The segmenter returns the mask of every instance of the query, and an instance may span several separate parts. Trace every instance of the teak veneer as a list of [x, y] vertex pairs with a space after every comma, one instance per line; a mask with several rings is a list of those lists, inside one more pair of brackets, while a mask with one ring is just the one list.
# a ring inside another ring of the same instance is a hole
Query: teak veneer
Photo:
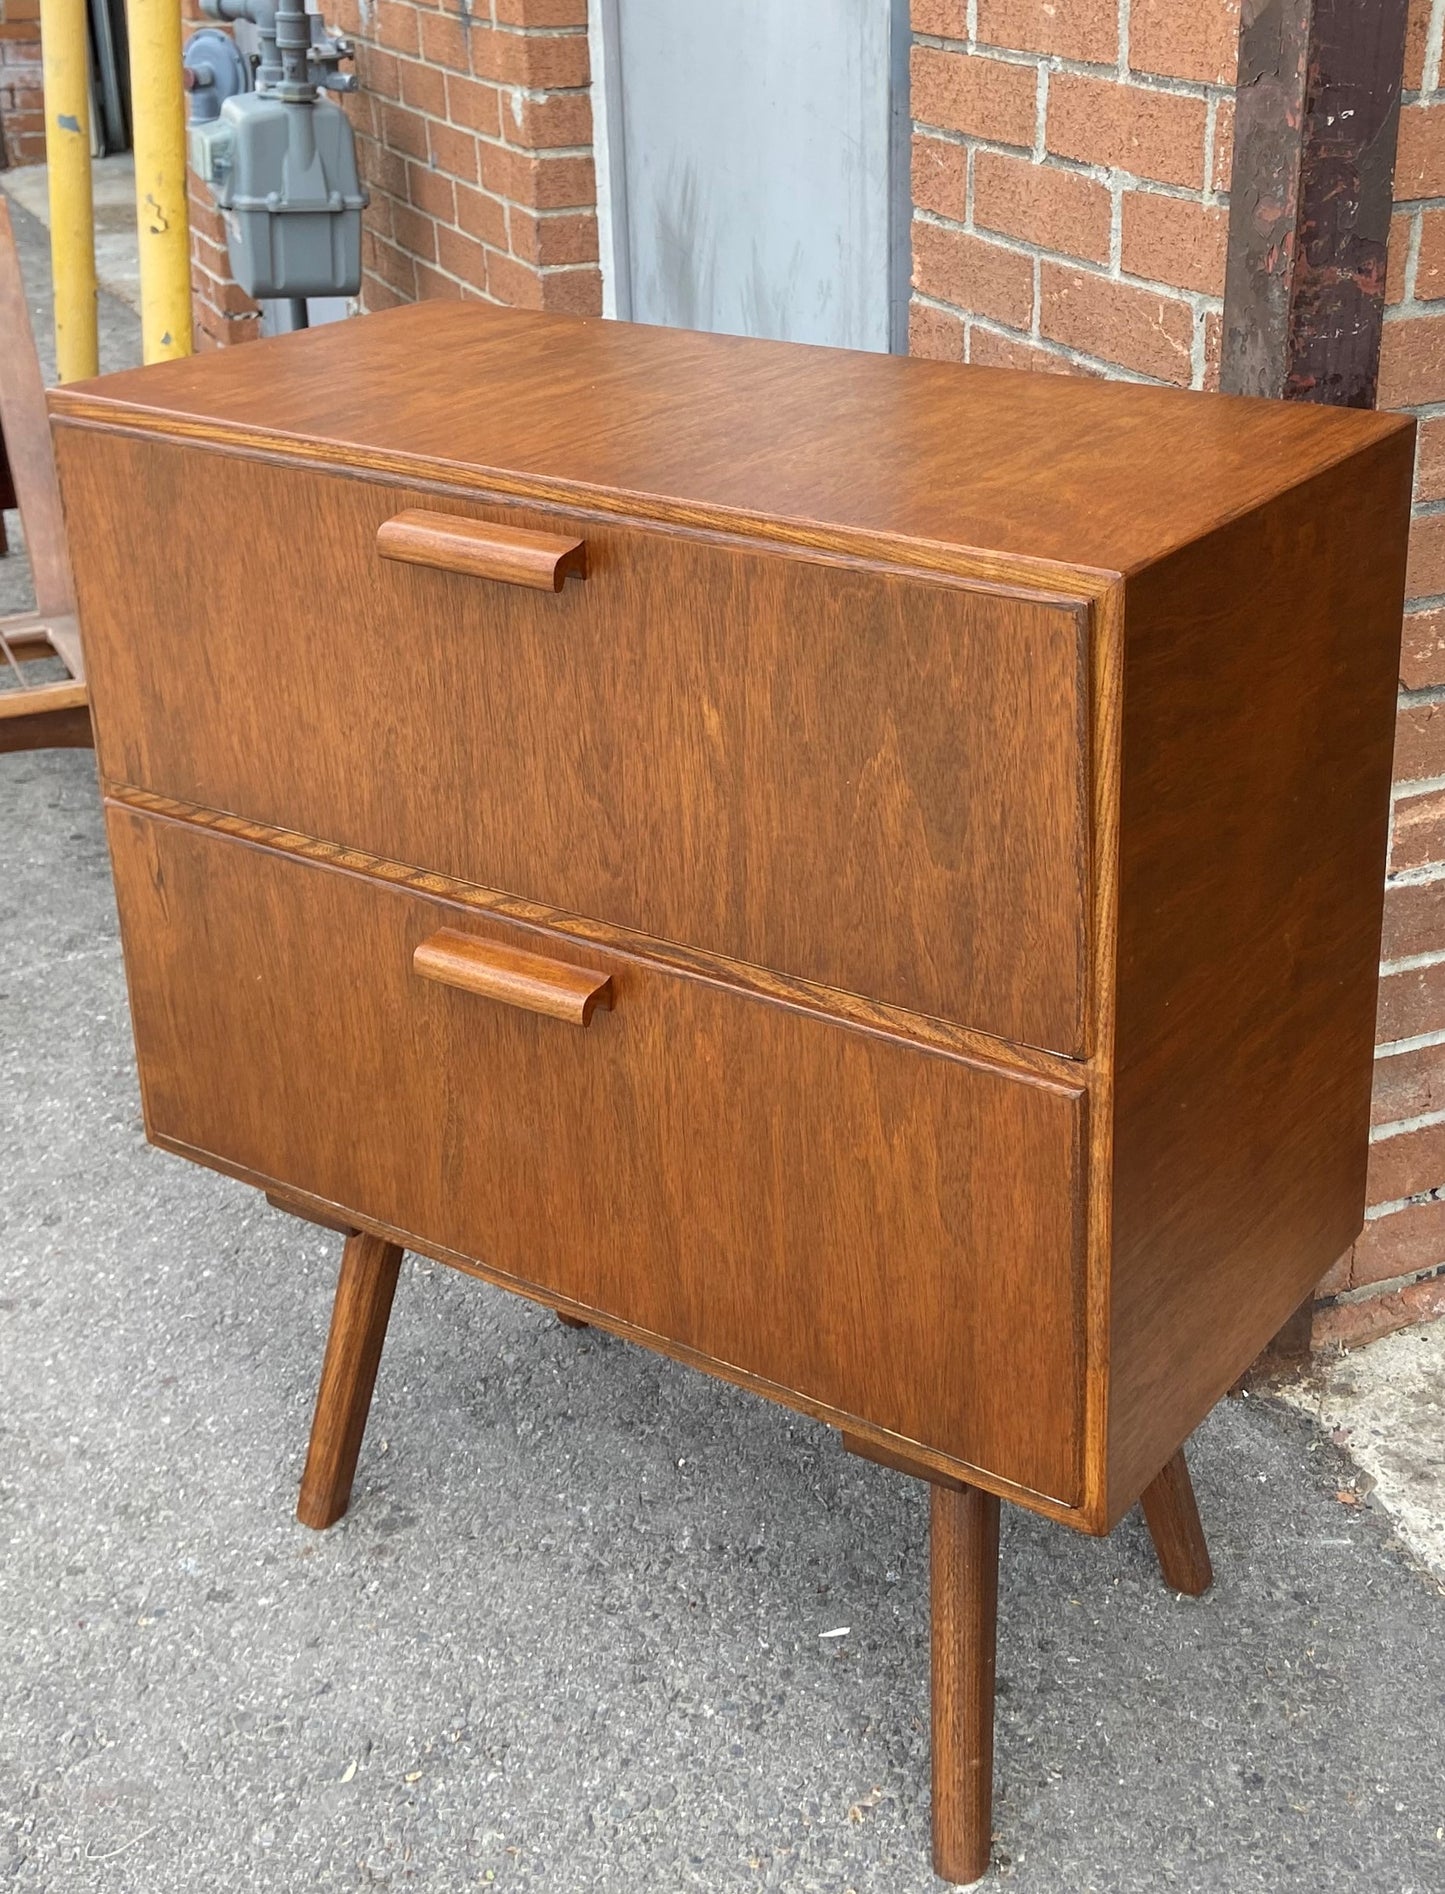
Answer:
[[1192, 1594], [1211, 1580], [1182, 1444], [1360, 1229], [1413, 425], [1398, 417], [1046, 378], [473, 307], [426, 305], [58, 391], [52, 398], [150, 1137], [348, 1235], [299, 1512], [319, 1527], [346, 1509], [403, 1246], [412, 1247], [825, 1419], [859, 1452], [933, 1483], [934, 1852], [940, 1873], [972, 1879], [988, 1865], [999, 1498], [1098, 1535], [1142, 1498], [1167, 1581]]

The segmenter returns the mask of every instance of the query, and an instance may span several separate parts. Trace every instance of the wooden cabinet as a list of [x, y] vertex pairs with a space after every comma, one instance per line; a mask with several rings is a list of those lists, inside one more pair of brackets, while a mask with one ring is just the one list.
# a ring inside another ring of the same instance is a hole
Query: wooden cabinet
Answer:
[[1199, 1590], [1208, 1569], [1179, 1448], [1360, 1228], [1412, 432], [1399, 418], [1058, 380], [510, 312], [427, 306], [57, 392], [53, 401], [150, 1137], [350, 1232], [300, 1512], [320, 1525], [344, 1510], [403, 1244], [629, 1335], [835, 1424], [852, 1447], [934, 1481], [935, 1846], [940, 1871], [965, 1879], [987, 1863], [993, 1575], [1000, 1495], [1097, 1534], [1143, 1497], [1170, 1581]]

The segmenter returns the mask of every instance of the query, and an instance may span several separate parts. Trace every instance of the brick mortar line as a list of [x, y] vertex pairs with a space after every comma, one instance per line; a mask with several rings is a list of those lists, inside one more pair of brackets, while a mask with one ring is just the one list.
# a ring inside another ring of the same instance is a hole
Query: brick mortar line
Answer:
[[1371, 1127], [1369, 1138], [1371, 1145], [1388, 1142], [1395, 1138], [1438, 1126], [1445, 1126], [1445, 1110], [1437, 1110], [1423, 1113], [1411, 1118]]
[[[537, 218], [545, 218], [595, 214], [595, 205], [555, 206], [544, 210], [501, 195], [481, 185], [466, 184], [463, 180], [464, 188], [474, 191], [502, 209], [517, 209]], [[448, 220], [442, 213], [425, 208], [408, 195], [400, 195], [379, 185], [372, 185], [372, 199], [383, 199], [443, 228], [456, 228], [462, 234], [468, 234], [459, 221]]]
[[937, 212], [915, 208], [913, 221], [961, 234], [970, 235], [1043, 260], [1061, 263], [1107, 281], [1116, 281], [1132, 287], [1141, 287], [1158, 290], [1160, 294], [1190, 305], [1203, 304], [1216, 311], [1222, 309], [1222, 296], [1162, 283], [1158, 279], [1121, 272], [1116, 274], [1107, 263], [1099, 263], [975, 222], [971, 225], [962, 224]]
[[1445, 1273], [1445, 1264], [1438, 1264], [1417, 1272], [1412, 1272], [1353, 1289], [1315, 1298], [1315, 1307], [1325, 1308], [1339, 1306], [1357, 1306], [1376, 1298], [1398, 1293], [1403, 1289], [1432, 1281]]
[[[953, 128], [937, 126], [924, 119], [914, 118], [910, 121], [914, 136], [920, 134], [956, 145], [993, 151], [1006, 156], [1031, 158], [1033, 145], [1012, 145], [1000, 141], [987, 139], [975, 134], [961, 132]], [[1053, 154], [1045, 154], [1049, 161], [1053, 161]]]
[[[1099, 356], [1045, 334], [1036, 328], [1027, 332], [1014, 329], [997, 318], [982, 316], [959, 307], [919, 296], [919, 300], [964, 320], [970, 329], [977, 328], [1011, 343], [1033, 346], [1078, 366], [1098, 372], [1107, 379], [1125, 381], [1141, 386], [1179, 388], [1184, 384], [1149, 375], [1109, 358]], [[1193, 367], [1193, 345], [1191, 341], [1191, 371]]]
[[1234, 95], [1235, 87], [1227, 81], [1198, 81], [1132, 68], [1121, 71], [1119, 65], [1071, 59], [1058, 55], [914, 32], [911, 44], [960, 56], [1016, 66], [1043, 65], [1052, 73], [1088, 78], [1107, 84], [1126, 85], [1139, 89], [1201, 99], [1213, 96]]
[[[450, 231], [477, 245], [486, 255], [499, 257], [541, 277], [599, 267], [596, 261], [569, 263], [539, 263], [520, 256], [510, 249], [503, 249], [454, 225], [431, 218], [436, 228]], [[421, 256], [380, 232], [372, 228], [368, 233], [374, 242], [408, 261], [420, 264], [469, 287], [476, 287], [434, 259]]]
[[[464, 73], [439, 65], [419, 52], [414, 54], [390, 47], [366, 35], [357, 35], [359, 43], [368, 50], [392, 59], [403, 67], [417, 67], [437, 73], [445, 79], [454, 78], [476, 85], [490, 87], [499, 93], [545, 102], [554, 97], [590, 95], [592, 88], [590, 80], [580, 85], [537, 86], [511, 80], [494, 78], [474, 70]], [[367, 96], [381, 99], [387, 103], [402, 103], [386, 94], [364, 89]]]
[[1445, 313], [1438, 301], [1432, 301], [1408, 303], [1403, 301], [1387, 305], [1383, 313], [1383, 320], [1386, 326], [1390, 326], [1400, 321], [1428, 317], [1439, 317]]
[[[1444, 1185], [1383, 1203], [1367, 1205], [1365, 1212], [1365, 1224], [1378, 1223], [1409, 1209], [1428, 1203], [1438, 1203], [1442, 1201], [1440, 1192], [1445, 1189]], [[1445, 1268], [1444, 1264], [1432, 1267], [1431, 1273], [1437, 1273]]]
[[1409, 708], [1422, 705], [1445, 702], [1445, 683], [1432, 685], [1412, 687], [1401, 686], [1397, 694], [1397, 707]]
[[1217, 172], [1216, 147], [1220, 99], [1217, 95], [1209, 101], [1206, 116], [1205, 136], [1203, 201], [1211, 205], [1228, 202], [1228, 192], [1217, 190], [1214, 181]]
[[[504, 210], [517, 210], [538, 219], [596, 215], [595, 203], [572, 206], [560, 206], [542, 210], [528, 204], [502, 196], [479, 185], [469, 185], [465, 188], [473, 189]], [[454, 229], [461, 235], [472, 235], [458, 222], [450, 222], [438, 213], [427, 210], [413, 202], [409, 197], [403, 198], [375, 186], [373, 192], [443, 229]]]
[[[594, 158], [596, 149], [592, 144], [575, 146], [538, 148], [530, 146], [514, 144], [504, 136], [495, 138], [481, 132], [472, 132], [479, 144], [490, 148], [514, 151], [542, 162], [553, 158], [574, 160], [580, 158]], [[451, 129], [470, 131], [468, 127], [456, 125], [452, 120], [437, 121], [429, 118], [432, 123], [441, 123]]]
[[1396, 792], [1403, 790], [1412, 798], [1425, 793], [1435, 792], [1445, 789], [1445, 776], [1438, 776], [1430, 778], [1404, 779], [1397, 783], [1392, 783], [1392, 796], [1396, 801], [1400, 799]]
[[1015, 145], [915, 119], [911, 120], [913, 132], [947, 143], [1028, 162], [1039, 167], [1047, 166], [1103, 184], [1107, 188], [1120, 188], [1146, 195], [1164, 196], [1183, 201], [1227, 208], [1230, 192], [1213, 189], [1207, 172], [1206, 182], [1198, 186], [1185, 186], [1135, 173], [1124, 167], [1082, 160], [1046, 150], [1040, 159], [1029, 146]]
[[[501, 92], [515, 98], [521, 97], [536, 102], [546, 102], [557, 97], [585, 96], [590, 99], [592, 90], [591, 82], [577, 86], [547, 86], [541, 87], [518, 84], [510, 81], [493, 81], [478, 77], [473, 79], [473, 83], [494, 85]], [[458, 77], [467, 77], [458, 73]]]
[[[499, 257], [541, 277], [581, 270], [592, 270], [598, 267], [596, 262], [561, 264], [542, 264], [518, 256], [511, 249], [502, 249], [482, 238], [474, 237], [465, 232], [458, 232], [477, 244], [487, 257]], [[466, 283], [467, 279], [459, 277], [440, 264], [424, 258], [416, 258], [421, 262], [458, 282]], [[405, 256], [413, 253], [402, 251]]]
[[1411, 1052], [1431, 1049], [1445, 1044], [1445, 1029], [1434, 1029], [1427, 1032], [1377, 1044], [1375, 1050], [1375, 1060], [1401, 1057]]
[[[417, 165], [429, 173], [487, 196], [494, 202], [518, 208], [537, 216], [596, 211], [595, 196], [589, 201], [573, 206], [551, 206], [546, 210], [505, 196], [483, 183], [455, 178], [439, 166], [393, 147], [382, 145], [388, 154]], [[400, 197], [392, 190], [373, 182], [370, 187], [374, 194], [378, 194], [441, 223], [436, 213], [425, 210], [408, 196]], [[493, 141], [483, 141], [497, 149], [516, 150]], [[445, 121], [430, 121], [445, 125]]]
[[[450, 182], [461, 182], [466, 189], [475, 191], [500, 207], [520, 210], [538, 218], [596, 214], [595, 201], [574, 206], [554, 206], [543, 209], [502, 195], [481, 184], [472, 184], [464, 180], [454, 180], [447, 174], [426, 166], [428, 173], [444, 177]], [[373, 198], [380, 197], [444, 228], [461, 228], [460, 224], [452, 225], [443, 215], [419, 205], [408, 195], [404, 196], [374, 183], [371, 187]]]
[[1052, 338], [1015, 330], [997, 319], [973, 315], [952, 305], [941, 304], [950, 313], [965, 316], [970, 326], [979, 328], [1002, 339], [1018, 344], [1032, 344], [1076, 365], [1105, 371], [1111, 378], [1149, 386], [1172, 385], [1159, 383], [1155, 379]]
[[1445, 298], [1431, 298], [1423, 300], [1413, 297], [1386, 306], [1385, 320], [1406, 320], [1445, 315]]
[[[1380, 966], [1381, 979], [1417, 971], [1423, 971], [1445, 964], [1445, 949], [1425, 951], [1414, 955], [1403, 955], [1392, 961], [1382, 960]], [[1391, 1047], [1405, 1045], [1403, 1041], [1383, 1042], [1384, 1056], [1391, 1056]], [[1377, 1044], [1376, 1055], [1380, 1057], [1381, 1047]]]
[[[443, 8], [441, 17], [459, 18], [468, 34], [476, 25], [484, 25], [487, 30], [506, 34], [514, 38], [559, 40], [585, 38], [588, 31], [586, 25], [562, 26], [530, 26], [492, 20], [484, 23], [471, 19], [466, 14], [448, 15]], [[415, 10], [419, 13], [432, 10], [418, 6]]]
[[[422, 107], [387, 98], [384, 103], [410, 113], [427, 124], [458, 131], [493, 149], [504, 149], [543, 162], [554, 159], [594, 158], [595, 145], [553, 146], [540, 147], [514, 143], [503, 134], [495, 137], [449, 118], [439, 118]], [[440, 170], [431, 160], [424, 160], [388, 142], [384, 134], [361, 132], [360, 136], [371, 139], [385, 150], [414, 163], [426, 163], [429, 169]]]

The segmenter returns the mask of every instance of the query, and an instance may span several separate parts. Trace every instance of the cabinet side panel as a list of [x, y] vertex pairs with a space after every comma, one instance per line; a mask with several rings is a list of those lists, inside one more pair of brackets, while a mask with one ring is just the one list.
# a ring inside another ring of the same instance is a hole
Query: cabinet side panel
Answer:
[[1122, 756], [1108, 1514], [1116, 1520], [1357, 1234], [1362, 1221], [1399, 642], [1412, 466], [1412, 431], [1407, 429], [1153, 568], [1128, 587]]

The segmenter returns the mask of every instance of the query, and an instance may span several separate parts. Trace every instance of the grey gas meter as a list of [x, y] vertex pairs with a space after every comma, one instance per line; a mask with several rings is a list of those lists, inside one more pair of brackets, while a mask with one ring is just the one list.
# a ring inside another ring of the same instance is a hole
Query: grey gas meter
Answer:
[[232, 93], [209, 118], [195, 93], [190, 138], [192, 168], [210, 185], [225, 222], [232, 273], [239, 286], [259, 301], [352, 296], [360, 290], [361, 214], [368, 198], [359, 178], [352, 127], [340, 107], [320, 95], [321, 89], [350, 90], [356, 81], [336, 70], [339, 61], [352, 55], [348, 42], [328, 36], [318, 16], [305, 13], [297, 0], [201, 0], [212, 17], [249, 21], [256, 29], [262, 51], [256, 63], [255, 89]]
[[238, 284], [255, 299], [355, 295], [360, 287], [361, 212], [367, 198], [360, 185], [351, 126], [341, 108], [319, 97], [300, 109], [270, 94], [251, 92], [225, 100], [211, 138], [225, 137], [224, 169], [213, 185], [217, 205], [224, 211], [232, 270]]

